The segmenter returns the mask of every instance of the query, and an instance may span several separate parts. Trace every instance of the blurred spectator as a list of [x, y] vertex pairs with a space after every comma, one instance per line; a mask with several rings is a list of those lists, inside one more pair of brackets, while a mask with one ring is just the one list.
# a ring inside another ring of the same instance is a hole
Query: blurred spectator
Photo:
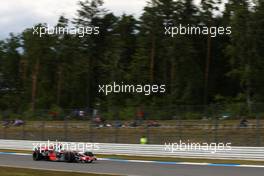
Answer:
[[95, 119], [98, 114], [98, 110], [97, 109], [93, 109], [92, 115], [93, 119], [94, 117]]
[[114, 127], [117, 128], [121, 128], [123, 126], [120, 120], [116, 120], [115, 123]]
[[140, 144], [147, 144], [148, 143], [148, 139], [144, 136], [143, 135], [140, 139]]
[[3, 127], [7, 128], [8, 127], [11, 125], [11, 121], [9, 120], [3, 120], [3, 124], [2, 122]]
[[161, 125], [156, 121], [149, 121], [147, 124], [148, 127], [160, 127]]
[[248, 121], [244, 118], [242, 118], [240, 122], [240, 127], [247, 127], [248, 125]]
[[53, 119], [57, 119], [59, 113], [57, 112], [51, 111], [53, 112], [49, 112], [49, 114]]
[[136, 117], [135, 122], [132, 122], [134, 123], [130, 126], [134, 127], [139, 126], [143, 124], [143, 120], [145, 120], [145, 113], [143, 109], [143, 107], [142, 107], [138, 108], [138, 109], [136, 113]]
[[17, 119], [15, 120], [14, 121], [13, 126], [20, 126], [25, 124], [25, 122], [23, 120]]
[[93, 119], [93, 121], [96, 127], [100, 127], [100, 126], [102, 123], [101, 117], [99, 115], [95, 115], [97, 116]]
[[76, 109], [72, 111], [73, 118], [74, 117], [78, 117], [78, 110]]
[[140, 107], [137, 112], [136, 116], [137, 120], [145, 120], [145, 115], [144, 111], [142, 107]]
[[80, 116], [78, 117], [84, 117], [85, 116], [85, 112], [83, 111], [79, 111], [78, 115]]
[[130, 123], [129, 126], [130, 127], [137, 127], [138, 126], [137, 121], [134, 121]]
[[8, 127], [14, 126], [17, 127], [25, 124], [26, 123], [22, 120], [18, 119], [14, 120], [4, 120], [3, 123], [3, 127], [7, 128]]

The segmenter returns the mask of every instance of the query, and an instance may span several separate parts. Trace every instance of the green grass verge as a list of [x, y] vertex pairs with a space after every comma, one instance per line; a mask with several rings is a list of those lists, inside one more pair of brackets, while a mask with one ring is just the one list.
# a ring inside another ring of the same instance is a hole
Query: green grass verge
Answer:
[[[138, 160], [155, 161], [159, 161], [178, 162], [185, 162], [202, 163], [206, 163], [225, 164], [237, 164], [256, 165], [264, 165], [264, 161], [259, 161], [241, 160], [228, 160], [208, 159], [190, 158], [181, 158], [163, 157], [149, 157], [135, 156], [117, 155], [105, 155], [97, 154], [95, 155], [99, 158], [110, 158], [115, 159], [134, 160]], [[27, 151], [11, 150], [4, 150], [0, 149], [0, 152], [7, 152], [26, 153], [32, 153], [31, 151]]]
[[13, 167], [1, 167], [0, 165], [0, 170], [1, 176], [107, 176], [105, 175], [99, 174], [81, 173], [70, 172], [54, 171], [50, 171], [34, 169], [17, 168]]

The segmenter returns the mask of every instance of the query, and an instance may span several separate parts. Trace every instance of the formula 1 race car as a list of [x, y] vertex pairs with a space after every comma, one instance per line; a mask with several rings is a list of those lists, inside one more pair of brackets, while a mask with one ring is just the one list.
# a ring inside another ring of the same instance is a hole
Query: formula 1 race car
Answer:
[[33, 160], [38, 161], [42, 160], [49, 161], [54, 161], [71, 162], [90, 163], [97, 160], [96, 156], [91, 152], [81, 152], [71, 151], [67, 151], [61, 150], [63, 151], [57, 151], [51, 148], [47, 147], [45, 148], [37, 148], [33, 153]]

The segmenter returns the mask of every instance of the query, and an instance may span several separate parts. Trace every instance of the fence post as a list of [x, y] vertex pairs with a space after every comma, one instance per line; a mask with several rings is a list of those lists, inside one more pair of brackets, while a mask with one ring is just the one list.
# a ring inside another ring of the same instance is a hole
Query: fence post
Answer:
[[24, 137], [26, 136], [25, 133], [25, 124], [23, 124], [22, 127], [22, 140], [23, 140], [27, 139]]
[[214, 106], [214, 112], [213, 110], [214, 114], [213, 113], [214, 121], [214, 142], [218, 144], [219, 140], [218, 142], [218, 117], [216, 111], [217, 113], [217, 108], [218, 107]]
[[114, 139], [115, 143], [118, 143], [118, 136], [119, 138], [118, 134], [119, 130], [118, 131], [119, 125], [118, 127], [119, 124], [118, 123], [120, 118], [119, 117], [119, 110], [118, 110], [115, 108], [114, 107], [115, 111], [115, 119], [116, 123], [114, 127], [115, 129]]
[[178, 118], [178, 126], [177, 124], [178, 128], [178, 134], [179, 142], [182, 138], [182, 116], [181, 118], [182, 114], [183, 113], [179, 113]]
[[[204, 123], [206, 124], [202, 124], [204, 132], [203, 136], [203, 140], [207, 143], [209, 143], [210, 139], [209, 135], [208, 135], [210, 131], [210, 127], [211, 127], [209, 123]], [[208, 120], [210, 117], [210, 112], [209, 114], [210, 109], [209, 109], [208, 105], [203, 105], [204, 111], [204, 115], [203, 119], [204, 117]]]
[[150, 135], [149, 128], [150, 127], [146, 126], [146, 131], [145, 131], [148, 144], [150, 144]]
[[67, 117], [65, 117], [64, 120], [64, 140], [67, 141], [68, 139], [68, 124]]
[[45, 122], [46, 121], [42, 120], [41, 129], [41, 140], [44, 141], [45, 139], [44, 140], [45, 136]]
[[261, 146], [260, 130], [260, 119], [258, 114], [256, 114], [256, 144], [257, 146]]
[[119, 133], [118, 127], [115, 127], [115, 140], [114, 138], [115, 143], [118, 143], [118, 131]]
[[3, 139], [6, 139], [6, 127], [3, 127]]
[[93, 137], [94, 139], [93, 134], [93, 123], [91, 118], [89, 126], [89, 134], [90, 142], [93, 142]]

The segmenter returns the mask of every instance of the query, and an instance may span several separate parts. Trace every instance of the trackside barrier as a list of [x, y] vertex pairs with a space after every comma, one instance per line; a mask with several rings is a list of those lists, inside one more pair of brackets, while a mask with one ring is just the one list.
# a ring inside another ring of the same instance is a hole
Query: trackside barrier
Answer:
[[[151, 145], [129, 144], [102, 143], [95, 143], [99, 148], [93, 151], [94, 153], [98, 154], [121, 155], [135, 156], [158, 157], [163, 157], [186, 158], [191, 158], [210, 159], [214, 159], [237, 160], [245, 160], [264, 161], [264, 147], [232, 147], [228, 150], [218, 150], [215, 152], [211, 150], [191, 150], [193, 151], [187, 150], [168, 150], [165, 145]], [[47, 141], [36, 141], [14, 140], [0, 140], [0, 149], [15, 150], [26, 150], [28, 151], [33, 149], [33, 144], [40, 143], [47, 143]], [[69, 143], [71, 142], [66, 142]]]

